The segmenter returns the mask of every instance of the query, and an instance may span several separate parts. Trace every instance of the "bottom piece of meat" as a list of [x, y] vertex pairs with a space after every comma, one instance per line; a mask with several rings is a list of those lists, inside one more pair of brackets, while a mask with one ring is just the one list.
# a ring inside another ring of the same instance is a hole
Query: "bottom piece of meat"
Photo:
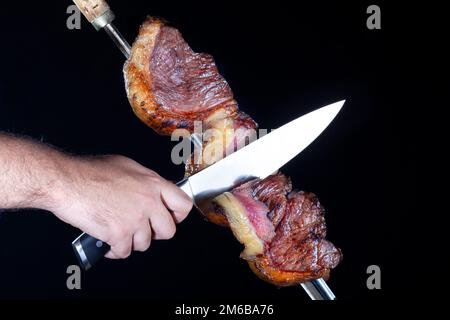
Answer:
[[214, 199], [216, 213], [222, 220], [226, 220], [234, 235], [244, 246], [244, 250], [241, 254], [242, 259], [247, 260], [252, 270], [262, 279], [280, 286], [291, 285], [320, 278], [328, 278], [331, 269], [337, 266], [342, 258], [342, 252], [326, 239], [326, 227], [323, 208], [314, 194], [302, 191], [292, 191], [290, 179], [279, 172], [262, 180], [255, 179], [219, 196]]

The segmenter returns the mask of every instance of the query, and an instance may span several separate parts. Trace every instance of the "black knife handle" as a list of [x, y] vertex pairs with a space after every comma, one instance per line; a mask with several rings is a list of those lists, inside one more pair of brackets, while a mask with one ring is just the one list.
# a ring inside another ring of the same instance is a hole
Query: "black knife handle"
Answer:
[[81, 267], [85, 270], [89, 269], [101, 259], [103, 258], [106, 253], [110, 250], [110, 246], [106, 243], [91, 236], [85, 233], [83, 233], [72, 242], [73, 249]]

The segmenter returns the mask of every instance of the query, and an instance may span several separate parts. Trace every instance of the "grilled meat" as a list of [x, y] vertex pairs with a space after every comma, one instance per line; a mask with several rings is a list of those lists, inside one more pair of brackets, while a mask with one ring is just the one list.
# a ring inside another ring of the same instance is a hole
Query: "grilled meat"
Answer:
[[[160, 19], [148, 18], [141, 27], [130, 56], [124, 67], [124, 73], [128, 98], [135, 113], [141, 120], [160, 134], [169, 135], [177, 129], [182, 129], [185, 135], [193, 134], [197, 120], [203, 131], [212, 134], [211, 140], [204, 134], [201, 162], [195, 160], [200, 156], [194, 152], [186, 164], [186, 177], [201, 170], [243, 146], [257, 127], [257, 123], [240, 110], [229, 85], [219, 73], [212, 57], [207, 54], [194, 52], [185, 41], [179, 32]], [[235, 236], [245, 247], [241, 257], [247, 260], [252, 270], [263, 279], [280, 286], [288, 285], [328, 276], [331, 269], [337, 265], [342, 257], [340, 250], [325, 239], [326, 231], [324, 211], [315, 195], [311, 193], [292, 191], [290, 179], [281, 174], [275, 174], [263, 180], [253, 180], [217, 197], [211, 205], [211, 210], [204, 212], [207, 219], [217, 224], [230, 227]]]

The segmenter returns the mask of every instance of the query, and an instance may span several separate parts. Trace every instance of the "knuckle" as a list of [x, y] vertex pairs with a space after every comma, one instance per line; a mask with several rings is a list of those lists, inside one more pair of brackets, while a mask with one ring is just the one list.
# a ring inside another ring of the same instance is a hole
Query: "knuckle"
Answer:
[[128, 258], [131, 254], [131, 249], [127, 250], [123, 256], [123, 260], [124, 259]]
[[121, 248], [117, 248], [114, 250], [113, 251], [116, 257], [120, 259], [124, 259], [128, 258], [131, 252], [131, 250], [126, 247], [119, 247]]
[[109, 233], [107, 229], [99, 235], [98, 239], [110, 245], [112, 245], [113, 239], [112, 234], [110, 231]]
[[119, 162], [123, 161], [123, 160], [125, 157], [121, 155], [113, 154], [109, 155], [104, 156], [104, 159], [111, 162]]
[[149, 249], [149, 248], [151, 244], [151, 239], [146, 239], [146, 240], [142, 242], [137, 246], [136, 251], [144, 252]]
[[144, 251], [148, 250], [150, 248], [152, 239], [151, 240], [151, 236], [150, 234], [146, 244]]
[[144, 246], [142, 243], [137, 243], [139, 244], [135, 244], [134, 249], [134, 251], [144, 252], [145, 251]]
[[147, 183], [150, 185], [156, 186], [162, 183], [163, 179], [159, 176], [150, 174], [146, 176], [147, 180]]
[[151, 208], [155, 207], [156, 204], [161, 201], [161, 197], [159, 193], [156, 192], [156, 190], [152, 190], [148, 193], [147, 198], [148, 204], [150, 207]]
[[115, 228], [111, 228], [107, 237], [105, 238], [107, 243], [108, 243], [112, 246], [116, 246], [119, 242], [121, 238], [116, 229]]
[[137, 224], [138, 227], [142, 225], [147, 221], [148, 221], [148, 218], [143, 211], [139, 211], [136, 216]]
[[130, 253], [124, 251], [124, 252], [119, 253], [117, 256], [119, 259], [125, 259], [129, 257]]
[[145, 176], [148, 180], [149, 183], [156, 184], [158, 185], [168, 181], [165, 179], [156, 172], [146, 168], [146, 172]]
[[146, 168], [147, 176], [150, 177], [158, 179], [162, 179], [162, 177], [156, 172], [150, 169]]
[[122, 155], [114, 155], [112, 156], [111, 156], [113, 161], [120, 165], [124, 166], [125, 167], [132, 167], [136, 165], [137, 163], [132, 159]]
[[114, 157], [113, 158], [117, 161], [126, 162], [128, 162], [132, 159], [129, 159], [129, 158], [122, 155], [116, 154], [112, 156]]
[[187, 212], [177, 212], [177, 214], [178, 222], [182, 222], [185, 218], [186, 219], [189, 213], [189, 211], [185, 211]]
[[162, 239], [168, 240], [173, 238], [174, 237], [176, 232], [176, 228], [174, 224], [170, 224], [170, 228], [169, 226], [162, 235]]
[[185, 209], [186, 216], [191, 211], [193, 207], [193, 202], [190, 200], [188, 200]]
[[182, 219], [184, 219], [188, 216], [191, 211], [193, 207], [193, 206], [192, 202], [188, 202], [190, 203], [186, 203], [186, 205], [185, 205], [176, 212], [178, 217]]
[[145, 251], [150, 247], [151, 241], [151, 233], [149, 232], [144, 235], [143, 239], [142, 239], [135, 244], [135, 250], [138, 251], [144, 252]]
[[125, 256], [122, 251], [118, 250], [116, 250], [115, 249], [114, 254], [118, 259], [124, 259], [125, 257]]
[[119, 242], [124, 239], [129, 237], [130, 233], [131, 233], [131, 229], [128, 225], [124, 224], [119, 224], [114, 228], [113, 239], [117, 242]]
[[125, 226], [120, 226], [117, 228], [116, 237], [120, 239], [121, 239], [125, 238], [128, 233], [128, 228]]

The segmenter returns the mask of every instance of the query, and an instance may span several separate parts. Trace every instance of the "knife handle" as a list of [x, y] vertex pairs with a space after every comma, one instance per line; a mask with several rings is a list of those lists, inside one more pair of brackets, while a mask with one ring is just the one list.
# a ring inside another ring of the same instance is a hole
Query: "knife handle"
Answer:
[[103, 258], [106, 253], [110, 250], [110, 246], [106, 243], [91, 236], [85, 233], [83, 233], [71, 243], [75, 253], [81, 267], [85, 270], [89, 269], [96, 263]]
[[73, 0], [73, 1], [89, 22], [98, 30], [110, 23], [114, 20], [114, 15], [109, 6], [105, 0]]

